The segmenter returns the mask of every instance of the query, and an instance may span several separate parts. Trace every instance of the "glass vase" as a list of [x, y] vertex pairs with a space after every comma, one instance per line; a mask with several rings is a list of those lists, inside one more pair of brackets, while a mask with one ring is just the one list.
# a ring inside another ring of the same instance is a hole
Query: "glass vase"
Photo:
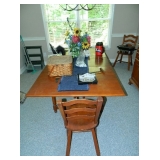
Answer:
[[76, 60], [76, 61], [75, 65], [79, 67], [87, 67], [86, 63], [85, 62], [85, 52], [83, 50], [81, 51], [80, 52]]

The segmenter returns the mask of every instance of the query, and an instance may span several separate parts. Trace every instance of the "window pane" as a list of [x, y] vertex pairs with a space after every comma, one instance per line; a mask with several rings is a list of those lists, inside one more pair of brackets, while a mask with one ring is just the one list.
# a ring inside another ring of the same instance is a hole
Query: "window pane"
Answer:
[[57, 21], [55, 20], [60, 21], [66, 21], [67, 17], [68, 17], [73, 20], [74, 19], [75, 21], [76, 17], [75, 12], [64, 11], [64, 9], [58, 4], [45, 4], [45, 8], [47, 21]]
[[[67, 31], [69, 27], [67, 23], [68, 22], [50, 22], [48, 23], [49, 39], [50, 43], [55, 47], [58, 47], [56, 46], [60, 45], [64, 47], [68, 47], [66, 46], [68, 45], [64, 44], [65, 39], [65, 35], [64, 35], [66, 31], [66, 29]], [[73, 23], [71, 24], [75, 26], [75, 23]]]
[[[81, 19], [85, 19], [86, 18], [90, 19], [95, 18], [93, 19], [102, 18], [108, 18], [109, 14], [109, 4], [102, 4], [104, 5], [100, 4], [96, 4], [94, 8], [91, 10], [90, 11], [80, 10]], [[86, 16], [87, 14], [87, 18]]]
[[85, 31], [82, 33], [87, 32], [91, 37], [91, 46], [95, 46], [96, 44], [96, 42], [103, 42], [104, 45], [108, 45], [107, 43], [108, 29], [109, 21], [107, 20], [96, 20], [98, 21], [94, 20], [96, 21], [82, 21], [81, 24], [82, 28], [81, 26], [82, 31]]

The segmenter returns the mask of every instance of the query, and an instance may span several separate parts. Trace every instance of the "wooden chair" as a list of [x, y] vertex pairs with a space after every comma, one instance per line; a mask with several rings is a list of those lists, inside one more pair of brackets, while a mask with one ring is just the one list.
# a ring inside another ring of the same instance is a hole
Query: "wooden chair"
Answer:
[[58, 100], [57, 103], [62, 116], [64, 121], [64, 125], [67, 130], [67, 141], [66, 156], [69, 156], [70, 154], [71, 141], [72, 137], [72, 132], [76, 132], [91, 131], [92, 133], [93, 138], [96, 151], [97, 155], [100, 156], [99, 144], [98, 143], [96, 131], [96, 128], [98, 124], [100, 112], [102, 107], [103, 99], [102, 97], [98, 97], [97, 100], [79, 99], [74, 99], [67, 102], [62, 102], [62, 100]]
[[[128, 57], [128, 70], [130, 70], [130, 65], [132, 65], [132, 55], [134, 52], [135, 51], [120, 50], [116, 52], [118, 53], [114, 63], [113, 62], [113, 67], [114, 67], [117, 61], [120, 61], [121, 64], [123, 56], [123, 55], [127, 55]], [[138, 36], [130, 35], [124, 35], [122, 45], [126, 45], [134, 47], [136, 47], [136, 44], [138, 40]], [[120, 59], [118, 60], [118, 59], [119, 55], [121, 55]]]

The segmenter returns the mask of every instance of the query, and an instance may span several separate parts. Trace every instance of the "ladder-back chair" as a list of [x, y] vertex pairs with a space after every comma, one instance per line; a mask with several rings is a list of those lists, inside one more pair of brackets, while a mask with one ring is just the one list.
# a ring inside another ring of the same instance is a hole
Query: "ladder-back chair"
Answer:
[[[115, 66], [116, 62], [120, 61], [121, 64], [123, 56], [123, 55], [127, 55], [128, 57], [128, 70], [130, 70], [130, 65], [132, 65], [132, 54], [133, 54], [138, 40], [138, 36], [130, 35], [124, 35], [122, 45], [123, 47], [124, 45], [124, 49], [119, 47], [120, 46], [116, 46], [119, 48], [119, 51], [117, 51], [117, 56], [114, 63], [113, 62], [113, 67]], [[120, 59], [118, 61], [118, 57], [121, 55]], [[127, 48], [128, 46], [128, 50]]]
[[62, 102], [62, 100], [58, 100], [57, 103], [62, 116], [64, 121], [64, 125], [67, 130], [67, 141], [66, 156], [69, 156], [70, 154], [71, 141], [72, 137], [72, 132], [77, 131], [75, 132], [91, 131], [92, 133], [93, 138], [96, 151], [96, 152], [99, 157], [100, 153], [99, 146], [97, 138], [96, 129], [96, 128], [98, 124], [100, 113], [102, 106], [103, 102], [103, 98], [102, 97], [98, 97], [97, 100], [79, 99], [74, 99], [67, 102]]

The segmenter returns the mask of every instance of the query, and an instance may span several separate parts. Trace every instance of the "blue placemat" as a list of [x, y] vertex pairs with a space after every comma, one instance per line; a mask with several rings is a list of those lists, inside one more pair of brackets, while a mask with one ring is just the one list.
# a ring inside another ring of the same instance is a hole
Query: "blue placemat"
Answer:
[[78, 67], [75, 65], [76, 59], [75, 57], [73, 60], [73, 71], [72, 76], [62, 76], [61, 80], [58, 86], [58, 91], [65, 91], [80, 90], [89, 90], [89, 85], [87, 84], [82, 85], [78, 85], [78, 80], [77, 75], [79, 74], [83, 74], [88, 72], [89, 71], [88, 64], [88, 57], [85, 58], [85, 62], [87, 65], [87, 67]]
[[81, 90], [89, 90], [89, 85], [87, 84], [82, 85], [78, 85], [78, 80], [77, 75], [73, 75], [71, 76], [63, 76], [61, 79], [61, 81], [58, 86], [58, 91], [66, 91]]

